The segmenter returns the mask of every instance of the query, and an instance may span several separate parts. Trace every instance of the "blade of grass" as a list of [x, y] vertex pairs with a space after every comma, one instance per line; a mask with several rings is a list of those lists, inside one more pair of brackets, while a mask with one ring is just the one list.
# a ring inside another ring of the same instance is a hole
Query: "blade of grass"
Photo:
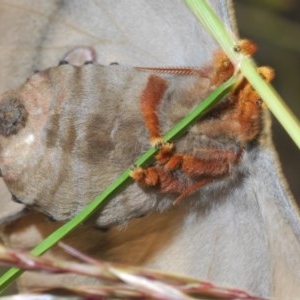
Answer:
[[[47, 237], [31, 251], [32, 254], [38, 256], [44, 253], [56, 244], [63, 238], [90, 217], [94, 213], [98, 210], [101, 205], [115, 194], [125, 188], [132, 181], [130, 177], [130, 169], [126, 169], [120, 176], [97, 197], [89, 204], [76, 216]], [[164, 140], [167, 142], [179, 137], [182, 134], [195, 122], [216, 105], [226, 97], [226, 96], [234, 87], [239, 82], [240, 77], [234, 76], [219, 87], [202, 102], [189, 114], [177, 124], [164, 136]], [[0, 294], [5, 290], [14, 279], [21, 275], [23, 271], [17, 268], [12, 268], [0, 277]], [[135, 165], [139, 167], [144, 167], [152, 161], [157, 149], [151, 148], [139, 158], [136, 160]]]
[[185, 0], [190, 8], [201, 22], [215, 38], [232, 62], [237, 66], [259, 94], [269, 108], [270, 110], [290, 136], [300, 150], [300, 125], [299, 121], [272, 86], [263, 80], [256, 71], [256, 66], [254, 62], [251, 58], [246, 56], [241, 53], [237, 53], [234, 49], [237, 42], [231, 33], [227, 31], [220, 19], [217, 16], [208, 3], [204, 0]]

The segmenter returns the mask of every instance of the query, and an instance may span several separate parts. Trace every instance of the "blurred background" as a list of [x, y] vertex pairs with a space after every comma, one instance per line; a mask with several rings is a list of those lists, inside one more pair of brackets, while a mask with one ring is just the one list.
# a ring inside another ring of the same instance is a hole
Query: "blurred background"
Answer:
[[[300, 118], [300, 0], [234, 0], [238, 26], [241, 38], [248, 38], [254, 41], [258, 46], [258, 50], [254, 58], [259, 65], [268, 65], [274, 68], [276, 72], [276, 76], [273, 85], [297, 117]], [[278, 151], [284, 174], [289, 184], [291, 190], [299, 205], [300, 205], [300, 182], [299, 178], [300, 170], [300, 151], [287, 135], [282, 127], [273, 119], [273, 135], [275, 146]]]

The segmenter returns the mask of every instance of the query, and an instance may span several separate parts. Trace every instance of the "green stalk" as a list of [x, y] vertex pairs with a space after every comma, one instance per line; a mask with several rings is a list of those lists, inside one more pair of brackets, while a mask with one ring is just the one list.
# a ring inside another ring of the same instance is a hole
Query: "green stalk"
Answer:
[[234, 65], [240, 69], [243, 74], [256, 90], [274, 115], [298, 147], [300, 150], [300, 125], [299, 121], [293, 113], [287, 106], [280, 96], [269, 83], [265, 82], [256, 71], [256, 66], [254, 62], [251, 58], [246, 56], [241, 53], [237, 53], [234, 49], [237, 43], [232, 34], [227, 31], [222, 22], [217, 16], [206, 0], [185, 0], [188, 5], [201, 22], [215, 38], [224, 51], [234, 64]]
[[[89, 204], [76, 216], [73, 219], [66, 223], [46, 238], [31, 251], [32, 254], [38, 256], [44, 253], [56, 244], [63, 238], [86, 220], [99, 209], [101, 205], [115, 194], [125, 188], [132, 180], [130, 176], [130, 169], [128, 168], [109, 186], [97, 197]], [[238, 76], [234, 76], [219, 87], [202, 102], [189, 114], [177, 124], [163, 137], [166, 142], [173, 140], [181, 135], [195, 122], [216, 105], [223, 100], [239, 81]], [[23, 271], [17, 268], [10, 268], [0, 279], [0, 294], [5, 290], [14, 279], [21, 275]], [[134, 163], [138, 167], [144, 167], [152, 161], [158, 149], [151, 148]]]

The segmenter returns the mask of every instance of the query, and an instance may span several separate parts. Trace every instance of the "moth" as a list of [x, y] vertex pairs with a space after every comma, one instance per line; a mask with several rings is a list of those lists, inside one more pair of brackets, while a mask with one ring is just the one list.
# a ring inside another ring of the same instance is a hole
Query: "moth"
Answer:
[[[205, 118], [192, 127], [183, 139], [176, 143], [177, 150], [174, 154], [174, 144], [165, 144], [162, 140], [162, 132], [169, 130], [188, 112], [220, 84], [233, 75], [234, 68], [227, 57], [221, 52], [216, 53], [214, 62], [200, 69], [152, 69], [135, 68], [112, 64], [107, 66], [93, 64], [94, 55], [91, 49], [82, 50], [82, 55], [86, 54], [87, 59], [81, 67], [68, 64], [68, 56], [75, 56], [81, 49], [76, 49], [71, 53], [56, 67], [39, 72], [28, 79], [19, 89], [5, 93], [0, 102], [0, 167], [2, 176], [13, 196], [14, 200], [48, 214], [55, 220], [66, 220], [71, 218], [104, 189], [106, 184], [126, 166], [131, 164], [138, 155], [148, 147], [148, 138], [152, 145], [162, 144], [156, 157], [157, 163], [144, 170], [139, 168], [132, 172], [132, 177], [138, 182], [149, 187], [156, 187], [149, 192], [157, 195], [156, 202], [164, 202], [164, 195], [171, 199], [177, 194], [179, 200], [196, 191], [201, 187], [228, 175], [234, 174], [235, 165], [239, 162], [248, 143], [253, 142], [260, 132], [262, 115], [261, 102], [258, 95], [250, 85], [244, 80], [219, 107], [214, 110]], [[260, 68], [259, 72], [269, 81], [274, 77], [270, 68]], [[245, 41], [248, 49], [255, 48], [250, 42]], [[141, 194], [145, 191], [137, 185], [135, 189]], [[124, 136], [131, 142], [125, 144]], [[104, 116], [112, 116], [109, 120]], [[123, 201], [121, 193], [119, 201]]]
[[[18, 2], [13, 0], [5, 7], [14, 18], [6, 18], [4, 13], [0, 18], [3, 41], [0, 56], [1, 65], [5, 71], [0, 80], [1, 90], [16, 89], [34, 69], [42, 70], [56, 65], [66, 52], [77, 46], [90, 45], [97, 49], [98, 60], [103, 66], [86, 65], [79, 67], [64, 65], [35, 74], [26, 84], [8, 95], [24, 97], [31, 108], [18, 132], [9, 136], [19, 146], [8, 150], [15, 151], [17, 161], [5, 163], [17, 166], [16, 170], [25, 169], [21, 157], [31, 160], [21, 178], [28, 180], [29, 186], [25, 188], [26, 194], [32, 196], [37, 189], [45, 198], [23, 197], [18, 186], [11, 185], [17, 192], [14, 200], [25, 201], [25, 205], [14, 203], [9, 199], [1, 202], [6, 211], [8, 205], [33, 208], [10, 218], [10, 223], [2, 225], [2, 236], [7, 245], [29, 249], [58, 226], [60, 222], [49, 222], [42, 213], [35, 213], [36, 208], [58, 220], [68, 219], [86, 205], [78, 200], [91, 198], [109, 184], [143, 152], [149, 148], [150, 133], [140, 105], [142, 92], [146, 89], [151, 74], [173, 84], [174, 98], [163, 97], [159, 105], [159, 129], [162, 134], [190, 110], [195, 99], [187, 97], [191, 87], [200, 86], [198, 102], [205, 98], [214, 87], [212, 80], [214, 67], [210, 63], [216, 45], [187, 8], [182, 1], [136, 1], [132, 0], [120, 1], [112, 5], [110, 1], [91, 2], [89, 6], [81, 1], [59, 3], [27, 4], [26, 9], [14, 9]], [[170, 157], [183, 154], [199, 157], [194, 149], [220, 149], [222, 153], [237, 153], [244, 148], [238, 161], [231, 165], [229, 174], [214, 177], [213, 182], [194, 190], [177, 205], [172, 204], [181, 195], [182, 190], [169, 193], [158, 185], [146, 186], [142, 183], [135, 183], [107, 203], [91, 222], [83, 225], [66, 239], [67, 243], [84, 252], [102, 259], [182, 273], [249, 290], [255, 294], [276, 299], [295, 298], [299, 295], [300, 235], [299, 219], [291, 197], [278, 173], [278, 163], [271, 140], [268, 112], [258, 101], [258, 130], [253, 130], [255, 136], [245, 143], [227, 134], [233, 130], [220, 126], [224, 136], [213, 136], [217, 131], [209, 126], [209, 118], [215, 126], [222, 116], [230, 118], [229, 107], [214, 111], [174, 144]], [[85, 278], [70, 278], [29, 273], [20, 281], [23, 291], [31, 286], [66, 283], [79, 284], [92, 284]], [[167, 65], [200, 66], [202, 74], [185, 74], [179, 75], [141, 70], [123, 65], [154, 67]], [[210, 1], [230, 30], [235, 31], [229, 16], [228, 1]], [[174, 178], [188, 185], [198, 182], [201, 178], [188, 175], [180, 164], [170, 171]], [[72, 189], [67, 192], [68, 199], [50, 198], [49, 193], [67, 191], [60, 183], [69, 172], [73, 173]], [[75, 137], [72, 123], [77, 125], [80, 141], [95, 141], [94, 145], [102, 150], [97, 152], [83, 143], [73, 143]], [[21, 132], [30, 129], [28, 121], [35, 111], [39, 126], [33, 121], [31, 131], [37, 139], [32, 139], [33, 135], [21, 136]], [[55, 107], [60, 109], [60, 116], [67, 112], [59, 127], [55, 122], [57, 112], [49, 113]], [[84, 161], [71, 151], [72, 146], [82, 150]], [[41, 186], [46, 179], [53, 188], [42, 193]], [[66, 259], [66, 254], [56, 248], [51, 254]], [[67, 107], [56, 105], [65, 97], [71, 99]], [[206, 133], [196, 146], [194, 137], [202, 131]], [[49, 165], [41, 165], [40, 172], [33, 164], [48, 160]], [[165, 171], [165, 165], [158, 160], [154, 166]], [[172, 98], [180, 104], [187, 100], [186, 105], [169, 105]], [[89, 169], [101, 165], [101, 172], [94, 173]], [[51, 107], [48, 97], [53, 96], [58, 100]], [[57, 87], [47, 85], [50, 75]], [[78, 98], [85, 99], [83, 107], [78, 107]], [[82, 189], [83, 176], [90, 187]], [[105, 101], [99, 97], [100, 93], [111, 96]], [[32, 176], [36, 171], [38, 176], [34, 182]], [[35, 18], [27, 18], [35, 12]], [[120, 65], [108, 65], [118, 61]], [[99, 85], [100, 73], [103, 85]], [[100, 103], [97, 108], [90, 104]], [[168, 112], [169, 119], [164, 115], [164, 111]], [[36, 87], [42, 87], [41, 94]], [[74, 155], [67, 156], [68, 150]], [[46, 140], [46, 132], [51, 139]]]

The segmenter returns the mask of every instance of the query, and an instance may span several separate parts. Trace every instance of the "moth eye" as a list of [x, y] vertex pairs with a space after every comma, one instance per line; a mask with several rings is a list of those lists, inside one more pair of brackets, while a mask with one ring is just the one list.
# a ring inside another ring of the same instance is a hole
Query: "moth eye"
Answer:
[[61, 60], [58, 65], [60, 66], [61, 65], [65, 65], [69, 64], [69, 62], [65, 60]]

